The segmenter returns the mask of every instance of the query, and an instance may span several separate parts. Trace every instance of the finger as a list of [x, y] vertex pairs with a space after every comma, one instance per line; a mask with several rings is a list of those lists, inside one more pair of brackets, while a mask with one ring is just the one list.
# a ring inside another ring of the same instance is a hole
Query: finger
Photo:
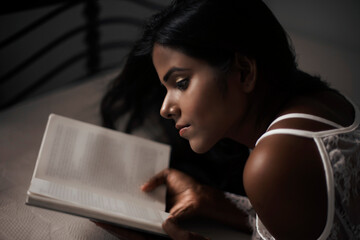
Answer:
[[193, 207], [191, 206], [185, 206], [177, 205], [170, 209], [170, 213], [174, 218], [176, 221], [180, 221], [184, 219], [188, 218], [195, 215], [195, 211]]
[[148, 181], [141, 186], [141, 190], [144, 191], [151, 191], [155, 189], [157, 187], [161, 185], [166, 184], [168, 175], [170, 171], [169, 169], [164, 169], [153, 177]]

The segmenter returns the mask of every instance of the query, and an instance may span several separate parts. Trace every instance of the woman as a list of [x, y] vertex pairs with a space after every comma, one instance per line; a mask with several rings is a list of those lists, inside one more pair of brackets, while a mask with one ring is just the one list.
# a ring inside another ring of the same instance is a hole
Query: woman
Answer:
[[[202, 237], [179, 228], [177, 222], [190, 217], [199, 216], [211, 218], [245, 231], [253, 231], [253, 239], [360, 239], [360, 158], [360, 112], [353, 103], [318, 78], [308, 75], [297, 68], [294, 55], [285, 32], [267, 6], [261, 0], [179, 0], [151, 18], [147, 24], [142, 38], [135, 44], [120, 75], [104, 98], [102, 107], [105, 125], [111, 127], [120, 114], [131, 111], [128, 131], [140, 124], [146, 114], [161, 106], [160, 115], [166, 119], [171, 119], [181, 137], [188, 140], [192, 150], [197, 153], [206, 153], [223, 139], [231, 139], [252, 149], [243, 171], [243, 183], [247, 197], [237, 195], [200, 183], [183, 172], [172, 169], [165, 169], [142, 186], [143, 191], [150, 191], [162, 184], [166, 184], [171, 197], [170, 218], [163, 225], [165, 231], [174, 239], [202, 239]], [[170, 138], [170, 143], [176, 147], [176, 140]], [[207, 211], [212, 208], [220, 211]]]

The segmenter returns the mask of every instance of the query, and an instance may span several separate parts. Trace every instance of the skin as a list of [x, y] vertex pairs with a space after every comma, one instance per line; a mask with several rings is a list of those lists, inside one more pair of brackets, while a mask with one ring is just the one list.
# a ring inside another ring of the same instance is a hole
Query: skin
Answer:
[[[245, 105], [237, 104], [245, 101], [244, 94], [236, 94], [241, 92], [244, 84], [238, 81], [239, 73], [234, 71], [230, 75], [226, 80], [228, 85], [228, 94], [224, 95], [219, 89], [219, 82], [220, 74], [213, 68], [201, 61], [196, 60], [176, 51], [156, 45], [153, 52], [153, 61], [161, 82], [167, 88], [167, 93], [160, 111], [161, 116], [165, 118], [174, 120], [176, 128], [180, 130], [180, 135], [184, 138], [188, 140], [193, 150], [198, 153], [203, 153], [207, 151], [221, 138], [228, 135], [238, 127], [238, 122], [242, 117], [244, 110], [234, 111], [234, 109], [240, 109]], [[210, 105], [212, 111], [208, 110]], [[174, 71], [170, 70], [177, 69]]]
[[[265, 132], [268, 125], [278, 116], [289, 113], [298, 112], [313, 114], [330, 120], [344, 126], [350, 125], [354, 118], [353, 108], [342, 96], [330, 91], [320, 93], [310, 96], [294, 98], [284, 107], [279, 110], [278, 105], [281, 101], [275, 94], [270, 100], [271, 114], [257, 122], [257, 117], [261, 111], [261, 102], [267, 87], [265, 83], [258, 75], [255, 61], [236, 55], [234, 65], [229, 74], [222, 78], [218, 71], [204, 62], [190, 57], [171, 48], [155, 45], [153, 52], [153, 62], [161, 82], [168, 89], [160, 113], [163, 117], [173, 120], [181, 136], [187, 139], [195, 152], [202, 153], [208, 151], [216, 142], [225, 137], [231, 138], [253, 149], [246, 163], [244, 171], [244, 184], [246, 192], [254, 208], [264, 225], [276, 239], [316, 239], [322, 232], [327, 218], [327, 199], [324, 169], [316, 145], [312, 139], [288, 135], [276, 135], [265, 138], [255, 147], [256, 140]], [[142, 190], [146, 192], [151, 191], [164, 183], [172, 197], [170, 204], [170, 217], [163, 225], [164, 230], [174, 239], [207, 239], [179, 228], [177, 222], [190, 217], [201, 216], [217, 220], [249, 233], [246, 214], [242, 212], [227, 199], [221, 191], [200, 184], [190, 177], [174, 169], [165, 169], [142, 186]], [[289, 128], [317, 131], [332, 129], [331, 126], [304, 119], [288, 119], [276, 123], [270, 129]], [[219, 79], [226, 81], [228, 91], [224, 93], [219, 86]], [[222, 211], [207, 211], [216, 208]], [[244, 75], [244, 69], [249, 70]]]

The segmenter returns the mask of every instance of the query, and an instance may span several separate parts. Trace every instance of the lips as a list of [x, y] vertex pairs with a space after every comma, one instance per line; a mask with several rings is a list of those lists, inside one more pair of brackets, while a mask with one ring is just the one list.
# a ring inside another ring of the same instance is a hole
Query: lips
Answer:
[[182, 125], [176, 124], [176, 127], [179, 131], [179, 135], [182, 137], [188, 129], [189, 129], [190, 125]]

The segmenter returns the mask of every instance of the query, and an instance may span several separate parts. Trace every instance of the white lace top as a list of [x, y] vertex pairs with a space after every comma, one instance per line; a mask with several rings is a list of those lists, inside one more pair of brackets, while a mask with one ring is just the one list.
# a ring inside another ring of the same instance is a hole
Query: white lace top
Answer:
[[[270, 126], [276, 122], [286, 119], [293, 118], [303, 118], [325, 123], [334, 127], [335, 129], [317, 132], [292, 129], [276, 129], [267, 131], [258, 141], [270, 135], [277, 134], [289, 134], [309, 138], [313, 138], [317, 146], [323, 162], [327, 186], [328, 206], [327, 222], [323, 231], [318, 240], [329, 239], [360, 239], [360, 112], [358, 107], [353, 104], [355, 111], [355, 119], [352, 125], [347, 127], [343, 127], [328, 120], [312, 115], [295, 113], [284, 115], [275, 120]], [[248, 198], [229, 193], [225, 193], [237, 206], [249, 214], [249, 223], [253, 229], [253, 239], [275, 239], [267, 230], [253, 209]]]

